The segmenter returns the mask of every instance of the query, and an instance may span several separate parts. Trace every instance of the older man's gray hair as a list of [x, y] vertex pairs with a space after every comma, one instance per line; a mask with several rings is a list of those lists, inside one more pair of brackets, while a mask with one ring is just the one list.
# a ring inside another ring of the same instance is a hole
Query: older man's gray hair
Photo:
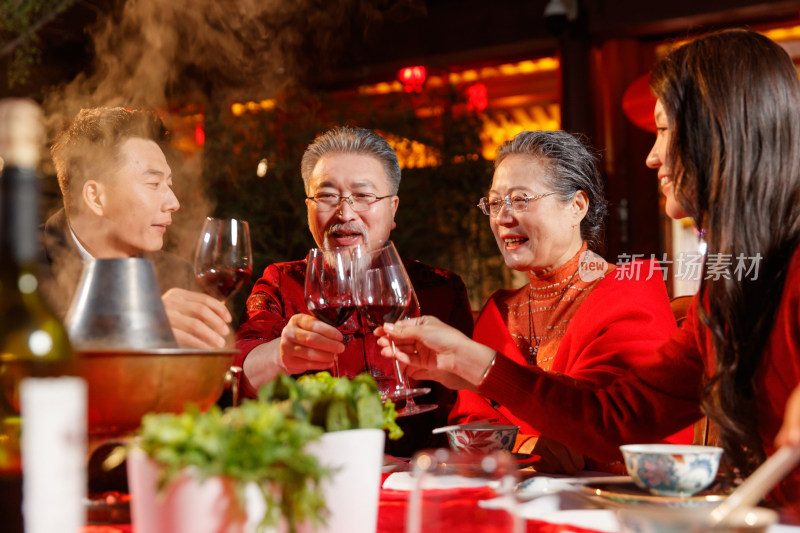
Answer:
[[372, 131], [364, 128], [341, 126], [329, 130], [318, 137], [305, 151], [301, 163], [301, 171], [306, 193], [310, 194], [309, 186], [314, 167], [323, 156], [335, 153], [364, 155], [376, 158], [385, 169], [391, 190], [391, 194], [397, 194], [401, 179], [401, 171], [397, 155], [384, 138]]

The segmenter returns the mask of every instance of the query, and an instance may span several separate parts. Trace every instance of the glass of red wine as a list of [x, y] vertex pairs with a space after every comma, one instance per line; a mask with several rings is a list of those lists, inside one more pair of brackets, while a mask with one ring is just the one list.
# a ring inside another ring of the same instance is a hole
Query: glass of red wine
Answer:
[[[324, 249], [314, 248], [309, 252], [305, 280], [305, 302], [310, 313], [318, 319], [332, 326], [337, 328], [343, 325], [355, 310], [356, 305], [353, 287], [353, 279], [352, 256], [349, 248], [338, 248]], [[334, 375], [339, 377], [338, 357], [334, 357]]]
[[[388, 241], [378, 249], [369, 251], [359, 245], [354, 251], [354, 261], [356, 261], [356, 297], [359, 311], [371, 328], [387, 323], [394, 323], [403, 316], [414, 296], [414, 291], [402, 262], [392, 242]], [[388, 390], [384, 397], [393, 400], [407, 399], [429, 393], [431, 389], [426, 387], [413, 388], [409, 386], [407, 379], [397, 360], [393, 359], [397, 383], [394, 389]], [[426, 409], [413, 412], [404, 408], [397, 411], [398, 416], [406, 416], [430, 410]]]
[[198, 282], [209, 294], [225, 302], [239, 290], [252, 275], [252, 254], [248, 223], [242, 220], [207, 217], [204, 223], [195, 253], [194, 266], [195, 275]]

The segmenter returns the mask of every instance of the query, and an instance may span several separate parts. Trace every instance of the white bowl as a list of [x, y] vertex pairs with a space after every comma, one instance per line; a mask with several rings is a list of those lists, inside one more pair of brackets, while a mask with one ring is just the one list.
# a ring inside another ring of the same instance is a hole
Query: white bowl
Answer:
[[717, 447], [684, 445], [660, 444], [620, 445], [628, 473], [639, 487], [646, 489], [657, 495], [683, 497], [691, 496], [711, 485], [716, 476], [723, 449]]
[[450, 446], [455, 452], [485, 453], [497, 450], [504, 450], [511, 451], [514, 445], [519, 426], [509, 425], [492, 424], [481, 422], [464, 424], [459, 427], [448, 430], [447, 435]]

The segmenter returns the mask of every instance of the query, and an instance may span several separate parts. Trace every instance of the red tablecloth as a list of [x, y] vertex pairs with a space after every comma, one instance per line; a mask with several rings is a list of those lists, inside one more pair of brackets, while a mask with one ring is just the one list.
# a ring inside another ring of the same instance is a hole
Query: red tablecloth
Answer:
[[[454, 489], [440, 491], [438, 496], [440, 513], [424, 524], [421, 530], [427, 533], [489, 533], [504, 533], [509, 530], [504, 523], [504, 511], [481, 510], [487, 518], [486, 522], [494, 522], [498, 526], [495, 528], [477, 523], [475, 511], [478, 507], [477, 501], [493, 497], [489, 489]], [[408, 497], [408, 491], [382, 490], [379, 505], [377, 533], [405, 533], [405, 527]], [[596, 533], [596, 531], [568, 525], [554, 524], [535, 520], [527, 520], [526, 533]], [[490, 518], [493, 514], [497, 515], [497, 519]]]
[[[488, 488], [469, 489], [454, 489], [437, 491], [437, 516], [429, 516], [422, 529], [426, 533], [501, 533], [505, 533], [503, 526], [504, 512], [478, 508], [477, 501], [493, 498], [493, 494]], [[405, 533], [405, 526], [409, 491], [381, 490], [379, 505], [377, 533]], [[528, 520], [526, 529], [526, 533], [596, 533], [592, 530], [532, 520]], [[81, 533], [134, 533], [131, 525], [127, 524], [118, 525], [86, 526]], [[496, 528], [478, 524], [476, 512], [481, 513], [487, 518], [486, 522], [498, 524]], [[491, 518], [493, 514], [497, 515], [496, 519]]]

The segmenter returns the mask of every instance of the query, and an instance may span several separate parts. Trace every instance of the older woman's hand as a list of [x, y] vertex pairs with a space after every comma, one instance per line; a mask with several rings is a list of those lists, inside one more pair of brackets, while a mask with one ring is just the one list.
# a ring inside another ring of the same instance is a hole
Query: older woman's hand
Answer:
[[[472, 340], [456, 329], [431, 316], [423, 316], [385, 325], [376, 329], [375, 334], [379, 337], [378, 342], [382, 349], [381, 354], [386, 357], [394, 357], [407, 366], [408, 375], [416, 379], [428, 379], [437, 381], [452, 389], [467, 389], [474, 390], [480, 383], [495, 354], [493, 350]], [[390, 345], [394, 341], [396, 350]]]
[[556, 441], [544, 436], [534, 436], [523, 442], [517, 451], [520, 453], [525, 453], [537, 455], [541, 458], [531, 464], [537, 472], [574, 475], [577, 472], [584, 469], [585, 463], [583, 455]]
[[776, 446], [795, 446], [800, 445], [800, 386], [797, 386], [791, 394], [787, 402], [784, 417], [783, 424], [775, 439]]

